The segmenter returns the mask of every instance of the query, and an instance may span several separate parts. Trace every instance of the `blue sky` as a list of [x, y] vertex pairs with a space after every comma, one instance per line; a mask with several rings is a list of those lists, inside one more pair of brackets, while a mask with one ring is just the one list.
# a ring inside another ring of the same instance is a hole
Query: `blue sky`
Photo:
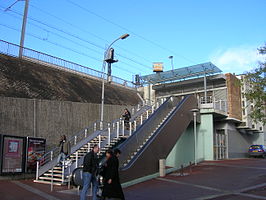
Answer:
[[[166, 0], [162, 1], [150, 0], [133, 0], [129, 1], [116, 0], [112, 1], [104, 0], [30, 0], [29, 15], [24, 46], [30, 48], [87, 66], [97, 70], [101, 70], [104, 50], [113, 40], [126, 32], [131, 35], [125, 40], [117, 41], [114, 46], [116, 57], [119, 61], [113, 65], [113, 74], [122, 78], [130, 80], [134, 74], [146, 75], [152, 73], [152, 62], [163, 62], [165, 70], [171, 70], [169, 56], [173, 56], [174, 67], [178, 68], [211, 61], [224, 72], [229, 72], [239, 74], [253, 69], [257, 64], [258, 60], [265, 59], [258, 55], [256, 49], [266, 43], [266, 0], [203, 0], [199, 1], [193, 0]], [[18, 1], [9, 11], [3, 11], [17, 0], [0, 0], [0, 39], [17, 44], [19, 44], [24, 1]]]

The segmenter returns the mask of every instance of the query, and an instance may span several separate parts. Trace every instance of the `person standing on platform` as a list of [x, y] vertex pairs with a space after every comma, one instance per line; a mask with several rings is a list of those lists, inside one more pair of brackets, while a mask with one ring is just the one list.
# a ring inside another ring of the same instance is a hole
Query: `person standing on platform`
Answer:
[[106, 162], [103, 174], [104, 184], [102, 195], [102, 196], [105, 200], [110, 199], [124, 200], [125, 199], [122, 188], [120, 183], [119, 172], [118, 173], [119, 166], [119, 162], [118, 157], [120, 154], [121, 153], [120, 150], [116, 149], [115, 148], [114, 153], [110, 150], [107, 151], [106, 154], [107, 161]]
[[88, 190], [91, 184], [92, 184], [92, 200], [97, 200], [98, 183], [97, 177], [99, 168], [99, 162], [98, 155], [97, 155], [100, 149], [98, 145], [94, 145], [93, 148], [93, 150], [85, 155], [83, 163], [83, 172], [82, 176], [83, 180], [83, 186], [82, 190], [80, 194], [80, 200], [85, 200], [87, 195]]

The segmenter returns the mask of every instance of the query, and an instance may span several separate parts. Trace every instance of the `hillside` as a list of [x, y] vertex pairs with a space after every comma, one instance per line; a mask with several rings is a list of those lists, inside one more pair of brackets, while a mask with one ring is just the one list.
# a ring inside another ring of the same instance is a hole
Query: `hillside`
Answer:
[[[100, 103], [101, 101], [101, 81], [96, 79], [78, 75], [74, 73], [43, 65], [37, 64], [36, 63], [2, 54], [0, 54], [0, 96], [10, 97], [44, 99], [50, 100], [67, 101], [77, 102]], [[128, 105], [136, 105], [139, 101], [136, 91], [112, 84], [106, 84], [105, 89], [105, 104]]]

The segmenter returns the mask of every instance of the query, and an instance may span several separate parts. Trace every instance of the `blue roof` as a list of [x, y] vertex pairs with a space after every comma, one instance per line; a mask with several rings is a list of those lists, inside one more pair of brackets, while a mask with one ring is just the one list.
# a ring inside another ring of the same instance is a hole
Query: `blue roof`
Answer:
[[140, 76], [140, 78], [143, 84], [146, 84], [151, 83], [151, 84], [167, 82], [178, 80], [186, 79], [196, 77], [204, 76], [205, 74], [208, 75], [214, 74], [222, 72], [219, 68], [210, 62], [206, 62], [208, 63], [204, 63], [186, 67], [181, 68], [167, 71], [158, 73], [156, 73], [144, 76]]

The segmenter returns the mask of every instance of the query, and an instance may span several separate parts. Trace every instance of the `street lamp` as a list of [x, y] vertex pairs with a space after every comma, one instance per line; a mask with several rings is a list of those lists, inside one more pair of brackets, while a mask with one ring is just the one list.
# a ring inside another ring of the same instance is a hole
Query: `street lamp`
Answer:
[[192, 109], [189, 111], [193, 112], [194, 129], [194, 162], [196, 166], [197, 164], [197, 137], [196, 132], [197, 134], [196, 126], [197, 120], [196, 122], [197, 118], [196, 117], [198, 111], [199, 113], [199, 109], [195, 108], [196, 109]]
[[170, 56], [168, 57], [171, 61], [172, 70], [174, 70], [173, 60], [173, 56]]
[[100, 128], [102, 131], [103, 127], [103, 118], [104, 102], [104, 80], [106, 61], [107, 63], [106, 58], [106, 57], [112, 45], [117, 41], [121, 39], [122, 40], [126, 39], [129, 35], [130, 34], [125, 34], [123, 35], [122, 35], [111, 43], [107, 48], [104, 54], [103, 64], [102, 67], [102, 88], [101, 105], [100, 122]]

